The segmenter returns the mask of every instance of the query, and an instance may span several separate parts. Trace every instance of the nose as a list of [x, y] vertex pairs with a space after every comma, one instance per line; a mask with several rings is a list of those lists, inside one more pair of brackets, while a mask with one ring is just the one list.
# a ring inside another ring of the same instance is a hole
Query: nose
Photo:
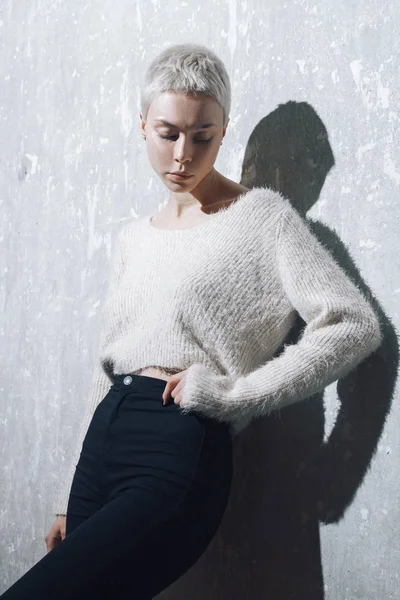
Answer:
[[192, 161], [192, 155], [193, 149], [192, 145], [188, 139], [181, 138], [177, 141], [174, 148], [174, 159], [180, 163], [184, 163]]

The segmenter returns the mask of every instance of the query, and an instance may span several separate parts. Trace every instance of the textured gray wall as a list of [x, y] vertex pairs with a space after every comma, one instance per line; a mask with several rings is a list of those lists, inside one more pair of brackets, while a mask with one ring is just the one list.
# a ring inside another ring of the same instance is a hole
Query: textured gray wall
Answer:
[[235, 477], [231, 501], [217, 537], [195, 567], [159, 598], [201, 598], [369, 600], [399, 598], [400, 531], [399, 414], [395, 384], [398, 355], [396, 335], [400, 290], [398, 254], [400, 161], [399, 146], [399, 7], [374, 0], [303, 1], [297, 0], [183, 2], [94, 0], [90, 2], [2, 0], [0, 7], [0, 84], [1, 322], [1, 427], [0, 592], [4, 590], [45, 554], [44, 537], [52, 523], [51, 502], [68, 465], [95, 358], [101, 304], [106, 288], [112, 239], [124, 219], [158, 209], [164, 202], [166, 190], [150, 168], [139, 128], [139, 83], [147, 64], [161, 49], [177, 41], [177, 29], [182, 29], [181, 41], [196, 41], [211, 46], [225, 62], [231, 76], [233, 96], [231, 121], [215, 167], [227, 176], [248, 185], [272, 185], [286, 193], [313, 223], [314, 232], [330, 247], [350, 275], [371, 295], [387, 335], [382, 349], [347, 379], [329, 387], [324, 394], [267, 422], [260, 420], [240, 436], [235, 445]]

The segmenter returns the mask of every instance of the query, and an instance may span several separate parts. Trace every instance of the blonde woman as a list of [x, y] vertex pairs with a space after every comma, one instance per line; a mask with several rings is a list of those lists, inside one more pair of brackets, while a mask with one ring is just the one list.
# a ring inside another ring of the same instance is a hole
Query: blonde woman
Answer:
[[[100, 349], [90, 397], [82, 411], [82, 426], [71, 468], [55, 506], [57, 517], [46, 538], [48, 554], [4, 594], [6, 600], [26, 598], [121, 598], [150, 599], [172, 584], [195, 563], [213, 539], [226, 509], [232, 478], [232, 437], [253, 419], [307, 398], [351, 370], [381, 344], [380, 324], [368, 301], [349, 279], [283, 195], [264, 187], [249, 189], [223, 176], [213, 167], [228, 126], [231, 99], [229, 77], [221, 60], [209, 49], [194, 43], [171, 46], [154, 59], [147, 71], [141, 98], [141, 125], [150, 163], [165, 186], [169, 196], [160, 213], [128, 220], [117, 235], [108, 295], [104, 305]], [[298, 344], [287, 345], [279, 356], [274, 356], [291, 328], [297, 311], [306, 323]]]

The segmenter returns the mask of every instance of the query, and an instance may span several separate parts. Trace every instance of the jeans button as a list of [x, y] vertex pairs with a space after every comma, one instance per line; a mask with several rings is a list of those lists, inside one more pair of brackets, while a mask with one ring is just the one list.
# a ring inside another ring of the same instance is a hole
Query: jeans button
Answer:
[[132, 381], [132, 377], [130, 376], [126, 376], [123, 381], [123, 382], [125, 385], [129, 385]]

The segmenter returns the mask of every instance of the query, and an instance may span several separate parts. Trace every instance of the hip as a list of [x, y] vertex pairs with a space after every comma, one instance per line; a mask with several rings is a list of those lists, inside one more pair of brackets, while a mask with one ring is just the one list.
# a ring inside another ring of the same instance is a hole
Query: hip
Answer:
[[228, 425], [193, 413], [186, 413], [175, 403], [163, 405], [162, 396], [166, 382], [157, 378], [131, 374], [117, 376], [109, 391], [96, 408], [83, 443], [81, 462], [90, 460], [90, 465], [99, 465], [102, 480], [108, 485], [122, 484], [139, 477], [149, 485], [179, 492], [191, 486], [195, 476], [197, 489], [203, 488], [221, 477], [231, 476], [232, 464], [232, 439]]

